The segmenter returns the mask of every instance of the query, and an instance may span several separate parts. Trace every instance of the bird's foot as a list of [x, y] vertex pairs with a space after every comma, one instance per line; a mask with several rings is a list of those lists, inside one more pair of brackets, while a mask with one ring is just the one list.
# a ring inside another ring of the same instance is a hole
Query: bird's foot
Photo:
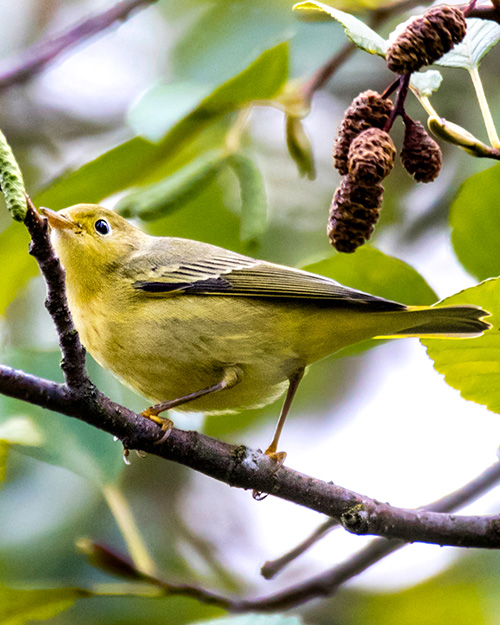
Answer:
[[[287, 455], [286, 452], [277, 452], [272, 444], [264, 453], [275, 463], [271, 470], [271, 475], [274, 475], [283, 465]], [[251, 496], [257, 501], [261, 501], [267, 497], [269, 493], [263, 493], [254, 489]]]
[[173, 427], [173, 422], [171, 419], [164, 417], [160, 417], [156, 408], [156, 406], [151, 406], [153, 407], [148, 408], [141, 413], [143, 417], [148, 419], [159, 425], [164, 432], [163, 436], [153, 444], [157, 445], [161, 444], [169, 437]]

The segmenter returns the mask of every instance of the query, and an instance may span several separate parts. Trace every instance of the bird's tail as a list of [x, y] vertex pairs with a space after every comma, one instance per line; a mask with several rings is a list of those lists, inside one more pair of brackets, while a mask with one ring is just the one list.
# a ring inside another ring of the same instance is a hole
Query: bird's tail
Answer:
[[420, 338], [434, 338], [438, 337], [453, 338], [470, 338], [479, 336], [492, 325], [483, 319], [491, 314], [479, 307], [463, 305], [459, 306], [439, 307], [433, 308], [412, 306], [408, 308], [404, 316], [408, 322], [408, 326], [390, 335], [379, 336], [375, 338], [395, 338], [416, 336]]

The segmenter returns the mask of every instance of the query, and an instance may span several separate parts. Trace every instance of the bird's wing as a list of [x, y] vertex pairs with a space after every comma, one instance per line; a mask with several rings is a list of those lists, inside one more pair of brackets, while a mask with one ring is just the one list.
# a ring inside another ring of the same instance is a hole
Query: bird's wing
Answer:
[[365, 305], [372, 310], [384, 311], [405, 309], [404, 305], [348, 288], [326, 277], [293, 268], [257, 260], [210, 246], [206, 246], [212, 253], [199, 254], [200, 258], [187, 260], [184, 254], [181, 262], [174, 263], [169, 259], [168, 265], [157, 260], [146, 267], [143, 262], [140, 272], [135, 268], [133, 286], [136, 290], [149, 294], [179, 295], [184, 294], [205, 296], [211, 295], [284, 298], [302, 298], [310, 300], [327, 301], [335, 305]]

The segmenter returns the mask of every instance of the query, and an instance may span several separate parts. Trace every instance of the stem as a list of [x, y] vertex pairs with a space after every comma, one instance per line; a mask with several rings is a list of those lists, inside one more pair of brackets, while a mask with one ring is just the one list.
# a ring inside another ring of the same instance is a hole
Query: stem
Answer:
[[439, 118], [438, 114], [430, 102], [429, 98], [426, 96], [422, 96], [420, 92], [416, 89], [415, 89], [410, 86], [410, 88], [415, 96], [417, 98], [421, 105], [430, 117], [435, 117]]
[[150, 576], [156, 575], [156, 565], [150, 555], [136, 523], [129, 505], [122, 492], [115, 486], [111, 484], [106, 484], [102, 489], [105, 499], [112, 513], [126, 543], [132, 559], [136, 568], [140, 571]]
[[[405, 111], [405, 104], [409, 88], [411, 74], [399, 76], [399, 85], [400, 85], [395, 104], [391, 114], [384, 127], [384, 132], [390, 132], [397, 117], [400, 116], [404, 118], [406, 114]], [[391, 85], [392, 88], [394, 85]]]
[[357, 48], [352, 42], [347, 42], [342, 47], [342, 48], [329, 59], [312, 76], [302, 87], [303, 95], [305, 102], [310, 103], [314, 94], [325, 85], [337, 70], [356, 52]]
[[286, 567], [310, 548], [325, 536], [333, 529], [340, 527], [338, 520], [334, 519], [329, 519], [323, 523], [308, 537], [298, 545], [282, 556], [272, 561], [268, 561], [262, 566], [261, 571], [262, 576], [266, 579], [272, 579]]
[[497, 133], [481, 80], [479, 75], [478, 68], [475, 67], [469, 71], [474, 86], [481, 111], [491, 146], [497, 149], [500, 148], [500, 140]]

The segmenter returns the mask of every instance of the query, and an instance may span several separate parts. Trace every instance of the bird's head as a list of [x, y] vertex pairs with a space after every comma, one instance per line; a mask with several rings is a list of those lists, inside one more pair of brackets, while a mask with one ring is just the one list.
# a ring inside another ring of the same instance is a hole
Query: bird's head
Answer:
[[113, 211], [97, 205], [87, 204], [79, 204], [56, 212], [47, 208], [40, 208], [41, 213], [48, 219], [51, 230], [51, 239], [56, 252], [67, 272], [68, 282], [73, 281], [83, 285], [97, 284], [100, 279], [111, 275], [116, 268], [124, 264], [128, 258], [138, 249], [147, 235]]

